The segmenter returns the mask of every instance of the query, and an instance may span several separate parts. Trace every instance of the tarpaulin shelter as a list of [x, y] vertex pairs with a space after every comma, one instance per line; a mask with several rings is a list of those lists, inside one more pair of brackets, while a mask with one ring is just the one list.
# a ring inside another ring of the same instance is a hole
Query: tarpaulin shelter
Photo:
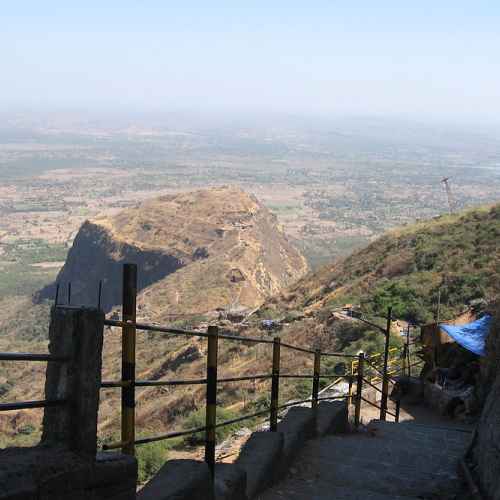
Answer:
[[458, 325], [439, 324], [439, 328], [452, 338], [459, 344], [466, 349], [478, 355], [482, 356], [486, 356], [486, 339], [489, 333], [492, 317], [489, 315], [485, 315], [479, 319], [470, 323]]

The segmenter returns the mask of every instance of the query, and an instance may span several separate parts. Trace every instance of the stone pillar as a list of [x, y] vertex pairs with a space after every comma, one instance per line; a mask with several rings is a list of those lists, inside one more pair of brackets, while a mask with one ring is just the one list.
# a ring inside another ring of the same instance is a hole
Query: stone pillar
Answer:
[[44, 408], [42, 444], [61, 446], [82, 456], [95, 460], [97, 444], [97, 422], [101, 377], [104, 316], [103, 312], [93, 308], [61, 307], [52, 307], [49, 334], [49, 352], [54, 355], [68, 357], [70, 361], [62, 363], [48, 362], [46, 374], [45, 399], [65, 398], [68, 402], [64, 405]]

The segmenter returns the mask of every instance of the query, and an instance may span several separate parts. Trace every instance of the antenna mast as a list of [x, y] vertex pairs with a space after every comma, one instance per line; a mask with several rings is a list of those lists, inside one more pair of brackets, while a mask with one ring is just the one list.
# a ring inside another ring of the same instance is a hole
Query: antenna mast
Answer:
[[449, 182], [450, 177], [446, 177], [441, 180], [444, 185], [447, 197], [448, 206], [449, 208], [449, 212], [452, 213], [453, 211], [454, 201]]

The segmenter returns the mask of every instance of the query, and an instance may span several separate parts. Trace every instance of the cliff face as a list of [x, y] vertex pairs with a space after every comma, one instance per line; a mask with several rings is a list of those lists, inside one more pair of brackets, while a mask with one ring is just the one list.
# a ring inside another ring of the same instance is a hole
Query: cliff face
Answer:
[[[121, 267], [124, 262], [138, 263], [139, 294], [138, 300], [140, 315], [160, 321], [167, 314], [200, 314], [220, 309], [256, 307], [269, 296], [278, 292], [305, 274], [307, 267], [305, 259], [288, 241], [278, 227], [274, 216], [253, 197], [237, 188], [223, 187], [175, 195], [162, 196], [121, 212], [112, 218], [99, 218], [83, 224], [57, 280], [62, 287], [60, 294], [62, 303], [66, 300], [66, 286], [70, 281], [72, 286], [72, 304], [96, 305], [99, 280], [103, 283], [101, 304], [106, 311], [121, 303]], [[55, 283], [40, 292], [40, 298], [54, 297]]]

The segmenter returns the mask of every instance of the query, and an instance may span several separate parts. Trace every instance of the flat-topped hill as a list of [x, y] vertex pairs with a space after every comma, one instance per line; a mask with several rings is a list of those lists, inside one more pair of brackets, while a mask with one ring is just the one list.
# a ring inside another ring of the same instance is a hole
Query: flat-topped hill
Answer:
[[[72, 285], [72, 304], [96, 305], [99, 280], [103, 282], [102, 305], [105, 311], [121, 303], [121, 265], [125, 262], [137, 262], [139, 270], [139, 288], [142, 292], [138, 299], [140, 315], [156, 320], [165, 319], [164, 314], [204, 314], [220, 309], [254, 308], [269, 297], [303, 276], [307, 270], [306, 260], [290, 243], [278, 226], [275, 217], [252, 196], [238, 188], [226, 186], [173, 195], [162, 196], [124, 210], [111, 217], [99, 217], [82, 225], [57, 280], [64, 288], [70, 281]], [[54, 296], [55, 284], [41, 291], [41, 297]]]

